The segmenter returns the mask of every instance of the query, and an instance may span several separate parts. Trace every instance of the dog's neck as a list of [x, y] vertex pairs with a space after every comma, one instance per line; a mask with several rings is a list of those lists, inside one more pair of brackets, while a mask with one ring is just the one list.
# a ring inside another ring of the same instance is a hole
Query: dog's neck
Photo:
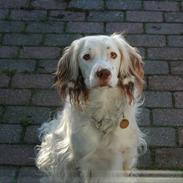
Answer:
[[101, 118], [105, 116], [105, 118], [108, 116], [116, 118], [121, 118], [123, 114], [126, 110], [127, 111], [130, 106], [128, 99], [124, 93], [118, 87], [114, 88], [110, 87], [99, 87], [101, 88], [97, 88], [90, 90], [89, 97], [87, 101], [82, 103], [78, 110], [82, 110], [85, 114], [97, 120], [102, 120]]
[[102, 107], [107, 108], [111, 106], [111, 107], [115, 107], [118, 108], [123, 102], [123, 106], [129, 105], [128, 103], [128, 99], [124, 92], [119, 88], [117, 87], [99, 87], [90, 90], [89, 95], [88, 101], [85, 102], [85, 106], [88, 107], [86, 106], [96, 105], [100, 105]]

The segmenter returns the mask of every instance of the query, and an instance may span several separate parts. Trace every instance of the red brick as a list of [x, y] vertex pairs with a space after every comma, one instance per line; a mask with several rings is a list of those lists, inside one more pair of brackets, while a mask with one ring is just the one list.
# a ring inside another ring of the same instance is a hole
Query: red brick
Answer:
[[142, 5], [141, 1], [124, 1], [118, 0], [112, 1], [110, 0], [106, 0], [106, 5], [108, 9], [112, 9], [127, 10], [135, 10], [142, 9]]
[[8, 87], [10, 79], [10, 77], [4, 74], [0, 74], [0, 87]]
[[31, 96], [31, 92], [28, 90], [17, 90], [19, 89], [15, 90], [5, 89], [0, 89], [0, 104], [4, 104], [8, 105], [10, 104], [15, 105], [19, 105], [28, 104]]
[[146, 136], [146, 140], [148, 145], [151, 146], [162, 146], [160, 147], [167, 146], [172, 147], [176, 146], [176, 132], [174, 128], [162, 128], [158, 127], [156, 128], [152, 127], [154, 128], [143, 128], [144, 133], [145, 131]]
[[149, 48], [148, 51], [148, 58], [153, 59], [171, 60], [182, 60], [183, 56], [183, 48]]
[[50, 11], [49, 16], [49, 20], [53, 20], [56, 21], [54, 20], [63, 21], [84, 21], [85, 19], [85, 13], [83, 12], [79, 12], [65, 11], [53, 10], [55, 11]]
[[161, 22], [163, 21], [163, 17], [161, 12], [156, 12], [140, 11], [127, 11], [127, 18], [126, 16], [127, 21], [138, 22]]
[[24, 138], [24, 142], [29, 144], [30, 143], [38, 144], [39, 143], [38, 136], [38, 130], [39, 126], [30, 126], [26, 128], [26, 132]]
[[56, 60], [40, 60], [38, 63], [38, 68], [37, 68], [39, 73], [52, 73], [56, 71], [58, 61]]
[[164, 47], [166, 44], [165, 36], [149, 35], [129, 35], [128, 37], [127, 35], [127, 40], [134, 46], [140, 47], [138, 46], [147, 47]]
[[34, 147], [29, 145], [0, 145], [0, 150], [1, 154], [0, 159], [0, 164], [7, 165], [19, 165], [17, 166], [24, 165], [34, 165], [35, 154], [34, 151]]
[[183, 126], [182, 124], [183, 118], [183, 109], [153, 109], [153, 119], [154, 119], [153, 123], [158, 126]]
[[161, 74], [168, 74], [169, 72], [168, 63], [164, 61], [146, 61], [144, 66], [144, 70], [146, 75]]
[[60, 53], [60, 48], [56, 47], [25, 47], [21, 50], [20, 57], [23, 58], [30, 58], [43, 59], [41, 58], [50, 59], [54, 59], [59, 57]]
[[56, 91], [54, 90], [42, 90], [38, 91], [38, 89], [34, 94], [32, 100], [32, 104], [38, 106], [61, 106], [61, 100]]
[[143, 33], [143, 24], [141, 23], [107, 23], [106, 28], [106, 32], [109, 33], [119, 32], [134, 33]]
[[1, 0], [0, 3], [0, 7], [3, 8], [24, 8], [28, 7], [28, 0]]
[[45, 19], [47, 16], [47, 12], [43, 10], [12, 10], [10, 16], [11, 19], [14, 20], [35, 20], [33, 21], [45, 20]]
[[52, 75], [44, 74], [17, 74], [13, 77], [12, 82], [12, 87], [17, 88], [51, 88], [53, 82], [52, 79], [53, 78]]
[[183, 22], [183, 13], [181, 12], [182, 13], [178, 12], [174, 13], [176, 12], [173, 12], [169, 13], [165, 13], [165, 20], [168, 22]]
[[0, 124], [0, 143], [19, 143], [21, 138], [22, 128], [20, 125], [14, 125]]
[[24, 120], [26, 119], [30, 121], [32, 125], [35, 125], [40, 124], [44, 122], [49, 120], [51, 115], [51, 112], [53, 112], [53, 109], [45, 107], [38, 107], [32, 106], [34, 107], [28, 106], [15, 106], [17, 107], [11, 106], [7, 106], [3, 117], [3, 121], [7, 123], [16, 124], [21, 124], [22, 120]]
[[25, 23], [16, 21], [17, 22], [9, 21], [0, 21], [0, 32], [22, 32], [24, 29]]
[[35, 70], [35, 66], [36, 64], [35, 60], [31, 60], [27, 59], [26, 60], [22, 59], [21, 60], [17, 59], [13, 60], [15, 59], [0, 59], [0, 68], [1, 68], [0, 70], [3, 71], [8, 71], [12, 72], [10, 71], [23, 72], [31, 72]]
[[69, 8], [84, 9], [103, 9], [104, 7], [104, 2], [101, 0], [91, 0], [93, 1], [89, 0], [84, 0], [86, 1], [80, 0], [71, 0], [71, 2], [69, 4]]
[[45, 10], [50, 9], [65, 9], [67, 4], [67, 3], [63, 1], [51, 0], [45, 0], [47, 1], [43, 0], [37, 0], [35, 1], [31, 1], [31, 6], [35, 9], [47, 9]]
[[3, 39], [3, 44], [6, 45], [21, 45], [19, 46], [26, 45], [39, 45], [41, 43], [42, 39], [42, 35], [38, 34], [6, 34]]
[[104, 27], [103, 23], [99, 23], [87, 22], [69, 22], [67, 25], [66, 31], [68, 32], [81, 33], [99, 33], [103, 32], [104, 28]]
[[9, 58], [16, 57], [18, 52], [18, 48], [17, 47], [13, 47], [3, 46], [4, 47], [0, 47], [0, 58]]
[[175, 94], [174, 92], [175, 102], [175, 107], [179, 107], [182, 108], [183, 106], [183, 92], [176, 92]]
[[174, 91], [183, 90], [183, 78], [180, 76], [152, 76], [150, 77], [149, 78], [149, 89], [156, 90], [167, 90]]
[[183, 148], [160, 148], [162, 149], [157, 149], [155, 152], [155, 163], [158, 168], [183, 168], [183, 155], [182, 157], [183, 152]]
[[165, 1], [144, 1], [144, 6], [145, 10], [149, 10], [153, 11], [151, 10], [164, 11], [177, 11], [179, 9], [178, 6], [178, 2], [169, 1], [171, 2]]
[[157, 23], [155, 24], [151, 23], [147, 23], [146, 26], [146, 31], [147, 33], [158, 34], [182, 34], [183, 32], [183, 24], [169, 23]]
[[107, 22], [122, 21], [124, 20], [124, 16], [123, 12], [117, 11], [99, 11], [101, 12], [97, 11], [91, 11], [89, 14], [87, 19], [89, 20], [87, 21], [94, 21], [101, 22], [99, 21], [103, 22], [103, 21]]
[[183, 36], [179, 35], [180, 36], [168, 36], [168, 45], [170, 46], [179, 47], [183, 47]]
[[63, 22], [58, 22], [51, 21], [47, 22], [29, 22], [27, 26], [26, 32], [42, 33], [59, 33], [63, 32], [64, 26]]
[[172, 107], [172, 97], [170, 92], [152, 92], [148, 91], [146, 92], [145, 93], [145, 104], [143, 104], [147, 107]]
[[83, 37], [79, 34], [58, 34], [60, 35], [54, 34], [50, 34], [46, 35], [46, 36], [44, 44], [50, 46], [66, 46], [70, 45], [72, 41], [75, 41], [73, 40]]

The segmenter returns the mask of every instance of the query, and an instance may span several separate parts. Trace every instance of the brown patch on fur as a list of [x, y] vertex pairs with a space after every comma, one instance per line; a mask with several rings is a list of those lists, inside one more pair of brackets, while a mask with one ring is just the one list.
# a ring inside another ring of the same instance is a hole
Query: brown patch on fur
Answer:
[[[144, 86], [144, 79], [143, 62], [141, 57], [137, 49], [129, 45], [122, 34], [121, 34], [116, 33], [111, 36], [115, 39], [116, 43], [117, 41], [118, 46], [121, 56], [121, 63], [119, 75], [118, 77], [120, 81], [119, 84], [119, 85], [126, 93], [130, 100], [131, 102], [134, 98], [134, 91], [133, 92], [130, 85], [134, 85], [133, 90], [136, 89], [137, 93], [136, 91], [135, 94], [137, 94], [137, 96], [140, 96], [143, 90]], [[129, 83], [126, 82], [128, 82], [129, 80]], [[123, 66], [124, 64], [124, 68]], [[126, 81], [125, 80], [126, 77]]]
[[84, 101], [87, 101], [88, 99], [89, 92], [84, 82], [83, 76], [82, 76], [81, 72], [80, 72], [78, 77], [76, 81], [72, 80], [65, 82], [64, 81], [57, 78], [57, 76], [55, 77], [55, 81], [54, 85], [56, 86], [61, 97], [65, 99], [67, 96], [68, 94], [71, 102], [79, 105], [80, 101], [80, 97], [83, 97]]
[[123, 84], [123, 80], [119, 79], [118, 82], [118, 86], [121, 90], [124, 94], [125, 93], [129, 100], [129, 104], [131, 104], [134, 99], [133, 93], [134, 89], [133, 86], [134, 88], [134, 84], [131, 82], [130, 82], [126, 85]]
[[[60, 95], [63, 99], [66, 99], [67, 95], [69, 95], [71, 102], [76, 103], [74, 104], [79, 104], [80, 100], [79, 102], [80, 97], [83, 97], [84, 101], [88, 99], [88, 91], [85, 85], [83, 77], [81, 73], [80, 69], [75, 66], [74, 69], [71, 61], [72, 59], [72, 55], [74, 51], [74, 47], [72, 44], [71, 46], [66, 48], [63, 55], [59, 61], [58, 63], [57, 70], [55, 73], [54, 84], [58, 90], [58, 91]], [[75, 74], [77, 76], [73, 76], [74, 71], [77, 71], [77, 75]], [[77, 62], [77, 60], [73, 60], [76, 62]]]
[[144, 87], [144, 77], [143, 62], [140, 55], [137, 53], [131, 52], [130, 54], [130, 58], [132, 63], [132, 67], [129, 70], [129, 71], [131, 75], [135, 76], [135, 81], [138, 88], [140, 94], [143, 91]]

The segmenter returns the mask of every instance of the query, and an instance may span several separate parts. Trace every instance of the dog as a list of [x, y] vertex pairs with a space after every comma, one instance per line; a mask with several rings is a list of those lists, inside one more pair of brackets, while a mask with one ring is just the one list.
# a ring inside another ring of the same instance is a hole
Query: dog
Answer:
[[37, 157], [36, 162], [38, 168], [47, 174], [47, 178], [42, 182], [61, 183], [80, 183], [78, 182], [88, 183], [92, 182], [101, 183], [111, 180], [114, 183], [114, 172], [124, 172], [131, 171], [136, 165], [140, 150], [146, 149], [146, 142], [143, 134], [140, 130], [137, 123], [137, 119], [142, 101], [142, 95], [144, 84], [144, 79], [143, 62], [138, 50], [130, 45], [121, 34], [116, 33], [109, 36], [104, 35], [90, 36], [84, 37], [73, 41], [71, 45], [64, 50], [63, 56], [59, 60], [54, 83], [65, 102], [64, 107], [62, 112], [58, 113], [57, 117], [50, 122], [43, 124], [40, 129], [41, 143]]

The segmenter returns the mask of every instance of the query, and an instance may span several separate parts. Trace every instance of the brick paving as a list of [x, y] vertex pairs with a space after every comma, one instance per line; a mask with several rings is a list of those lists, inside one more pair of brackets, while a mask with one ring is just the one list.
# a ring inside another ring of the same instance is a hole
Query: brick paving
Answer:
[[56, 92], [52, 87], [52, 74], [56, 68], [57, 62], [61, 54], [64, 47], [69, 45], [73, 40], [85, 35], [102, 34], [107, 34], [124, 31], [127, 39], [132, 45], [138, 47], [144, 58], [145, 63], [146, 85], [145, 93], [146, 99], [141, 117], [139, 123], [143, 130], [147, 135], [147, 140], [149, 144], [149, 149], [147, 153], [139, 159], [139, 168], [150, 169], [183, 169], [183, 62], [183, 2], [180, 0], [171, 0], [167, 1], [163, 0], [138, 0], [134, 1], [130, 0], [37, 0], [0, 0], [0, 116], [0, 182], [6, 183], [15, 181], [19, 183], [26, 182], [38, 182], [37, 177], [40, 173], [35, 169], [34, 160], [36, 151], [34, 146], [39, 143], [37, 136], [38, 129], [42, 122], [49, 120], [55, 113], [58, 108], [62, 108], [62, 102]]

